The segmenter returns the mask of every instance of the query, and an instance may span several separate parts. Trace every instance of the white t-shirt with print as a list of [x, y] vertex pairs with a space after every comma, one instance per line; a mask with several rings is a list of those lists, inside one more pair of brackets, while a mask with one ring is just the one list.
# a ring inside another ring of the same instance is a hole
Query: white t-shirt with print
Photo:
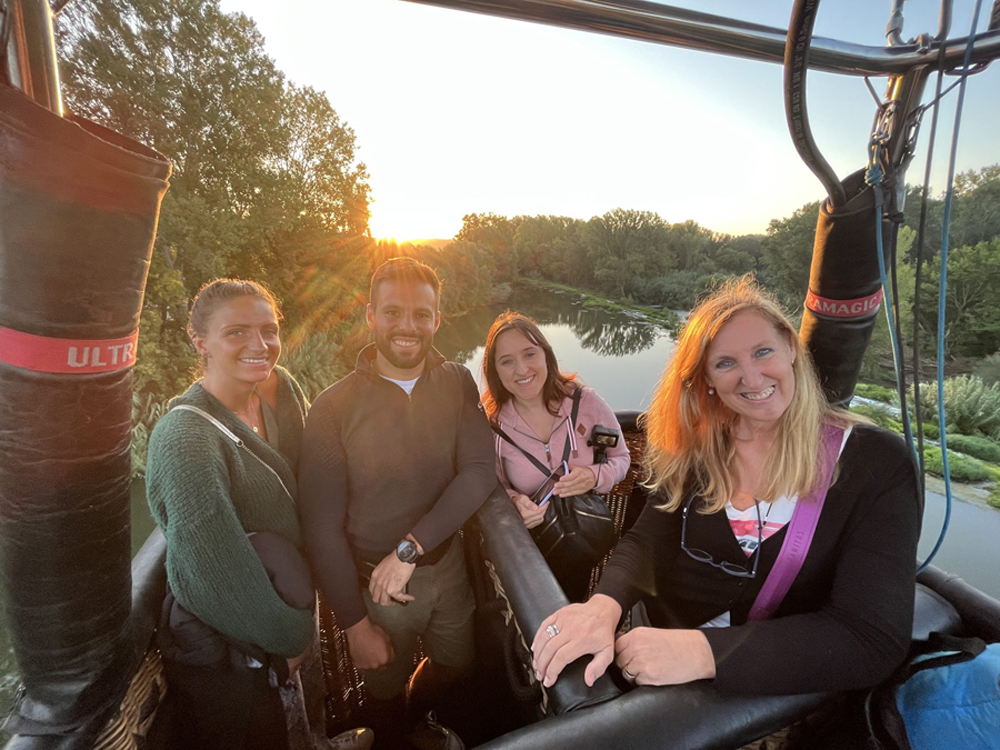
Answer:
[[[739, 544], [748, 558], [753, 555], [761, 537], [765, 540], [774, 535], [790, 521], [794, 512], [798, 496], [791, 497], [783, 496], [770, 503], [762, 501], [757, 502], [763, 527], [759, 535], [757, 510], [753, 505], [744, 510], [737, 510], [728, 502], [725, 509], [730, 525]], [[699, 626], [700, 628], [713, 627], [729, 627], [732, 622], [728, 611]], [[849, 427], [844, 434], [838, 455], [843, 449], [851, 430]]]

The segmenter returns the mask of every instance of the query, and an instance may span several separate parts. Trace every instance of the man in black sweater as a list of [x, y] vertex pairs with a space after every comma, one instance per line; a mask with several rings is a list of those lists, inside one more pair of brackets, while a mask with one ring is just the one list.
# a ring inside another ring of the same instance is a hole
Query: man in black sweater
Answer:
[[[445, 360], [431, 345], [440, 321], [440, 282], [434, 270], [412, 259], [400, 258], [385, 262], [373, 275], [366, 317], [376, 342], [360, 352], [356, 370], [323, 392], [314, 403], [307, 419], [299, 468], [299, 508], [307, 547], [317, 581], [347, 636], [350, 652], [385, 722], [374, 716], [377, 744], [390, 747], [387, 735], [400, 724], [401, 704], [410, 677], [418, 634], [429, 659], [419, 670], [421, 684], [440, 686], [455, 681], [472, 664], [474, 601], [467, 577], [458, 529], [478, 508], [496, 486], [490, 428], [480, 405], [477, 386], [467, 368]], [[418, 746], [456, 747], [457, 738], [431, 720], [410, 734]]]

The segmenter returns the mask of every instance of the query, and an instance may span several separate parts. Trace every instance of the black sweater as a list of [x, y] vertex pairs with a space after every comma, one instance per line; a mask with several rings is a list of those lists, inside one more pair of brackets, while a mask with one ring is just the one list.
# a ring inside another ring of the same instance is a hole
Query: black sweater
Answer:
[[[747, 614], [774, 563], [785, 536], [785, 528], [764, 541], [756, 579], [738, 578], [691, 558], [680, 549], [682, 513], [657, 511], [653, 497], [617, 548], [595, 592], [613, 597], [626, 611], [641, 598], [647, 601], [654, 626], [694, 628], [729, 610], [732, 627], [703, 629], [716, 659], [716, 686], [731, 694], [774, 695], [868, 688], [888, 676], [905, 657], [910, 642], [914, 600], [915, 561], [920, 521], [914, 466], [901, 438], [873, 427], [854, 427], [841, 456], [839, 478], [830, 489], [808, 555], [796, 580], [770, 621], [747, 622]], [[739, 546], [723, 511], [710, 515], [696, 514], [697, 501], [688, 516], [687, 547], [708, 551], [717, 559], [745, 566], [747, 558]]]
[[491, 430], [480, 406], [478, 390], [469, 370], [431, 350], [423, 373], [409, 396], [397, 385], [380, 377], [372, 367], [376, 348], [371, 344], [359, 354], [356, 370], [317, 396], [307, 419], [299, 467], [299, 512], [314, 576], [336, 614], [340, 628], [348, 628], [367, 614], [358, 585], [356, 560], [378, 563], [410, 532], [428, 556], [451, 536], [477, 510], [496, 486]]

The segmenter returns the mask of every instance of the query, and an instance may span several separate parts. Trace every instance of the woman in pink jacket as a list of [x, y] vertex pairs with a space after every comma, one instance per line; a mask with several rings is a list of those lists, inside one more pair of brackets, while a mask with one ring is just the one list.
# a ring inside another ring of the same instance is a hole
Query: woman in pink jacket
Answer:
[[[554, 486], [554, 495], [568, 497], [588, 492], [606, 493], [626, 476], [630, 463], [629, 451], [623, 439], [606, 453], [607, 463], [600, 462], [588, 442], [596, 425], [621, 432], [615, 414], [593, 389], [584, 387], [575, 376], [561, 373], [552, 348], [534, 321], [518, 313], [507, 311], [494, 321], [487, 336], [483, 364], [486, 387], [482, 402], [489, 418], [512, 442], [496, 436], [496, 464], [498, 476], [529, 530], [541, 524], [547, 507], [533, 503], [530, 497], [546, 480], [536, 461], [555, 471], [565, 458], [569, 470]], [[590, 571], [586, 569], [555, 570], [555, 574], [572, 602], [586, 600]], [[573, 397], [578, 389], [582, 392], [575, 422], [572, 418]]]

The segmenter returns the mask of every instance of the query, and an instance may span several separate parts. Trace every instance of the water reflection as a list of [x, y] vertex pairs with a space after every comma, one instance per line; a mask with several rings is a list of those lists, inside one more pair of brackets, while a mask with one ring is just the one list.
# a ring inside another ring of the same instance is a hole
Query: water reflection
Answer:
[[447, 358], [468, 363], [477, 348], [484, 343], [487, 332], [495, 317], [508, 308], [531, 316], [542, 326], [566, 326], [573, 332], [582, 348], [605, 357], [624, 357], [637, 354], [651, 348], [660, 339], [668, 335], [662, 327], [628, 312], [586, 307], [572, 295], [558, 292], [540, 291], [521, 291], [512, 295], [507, 305], [481, 309], [451, 321], [445, 321], [436, 337], [436, 345]]

